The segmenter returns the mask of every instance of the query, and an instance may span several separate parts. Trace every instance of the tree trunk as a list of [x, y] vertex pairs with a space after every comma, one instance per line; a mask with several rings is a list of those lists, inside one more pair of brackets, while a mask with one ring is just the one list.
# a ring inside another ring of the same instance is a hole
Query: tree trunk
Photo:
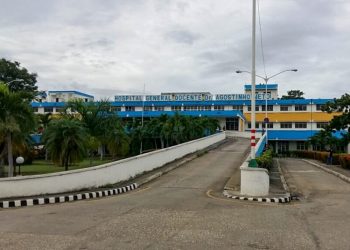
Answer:
[[0, 160], [0, 177], [4, 177], [4, 160], [2, 157]]
[[7, 149], [8, 153], [8, 177], [12, 177], [13, 175], [13, 160], [12, 143], [12, 134], [9, 132], [6, 137], [8, 150]]
[[164, 139], [163, 138], [159, 139], [161, 140], [161, 149], [165, 148], [164, 147]]
[[46, 148], [45, 150], [45, 161], [49, 160], [48, 159], [48, 152]]
[[102, 144], [100, 146], [100, 160], [102, 161], [103, 160], [104, 152], [104, 148]]
[[68, 155], [65, 160], [65, 171], [69, 170], [68, 169], [69, 159]]

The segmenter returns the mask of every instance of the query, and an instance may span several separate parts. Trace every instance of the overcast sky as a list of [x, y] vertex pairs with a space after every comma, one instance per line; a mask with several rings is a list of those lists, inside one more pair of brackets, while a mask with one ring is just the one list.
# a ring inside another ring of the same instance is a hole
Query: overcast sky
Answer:
[[[208, 91], [212, 93], [243, 93], [243, 85], [250, 82], [250, 75], [233, 73], [238, 69], [250, 71], [251, 65], [251, 18], [252, 2], [243, 0], [104, 0], [0, 0], [0, 57], [21, 62], [29, 71], [38, 73], [38, 85], [41, 90], [79, 90], [99, 97], [110, 97], [120, 94], [141, 94], [145, 83], [147, 94], [157, 94], [163, 92]], [[288, 72], [273, 79], [271, 83], [278, 83], [280, 96], [290, 89], [299, 89], [305, 92], [307, 98], [334, 98], [350, 90], [350, 1], [323, 0], [260, 0], [261, 19], [267, 76], [289, 68], [298, 68], [298, 73]], [[257, 74], [264, 75], [261, 52], [259, 28], [257, 31]]]

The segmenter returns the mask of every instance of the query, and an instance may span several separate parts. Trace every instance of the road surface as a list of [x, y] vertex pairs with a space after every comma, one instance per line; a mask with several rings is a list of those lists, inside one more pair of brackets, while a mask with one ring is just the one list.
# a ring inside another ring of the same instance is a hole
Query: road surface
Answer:
[[309, 249], [349, 249], [350, 229], [350, 189], [348, 184], [299, 160], [285, 159], [279, 161], [290, 173], [290, 179], [298, 186], [298, 190], [304, 190], [305, 198], [289, 205], [250, 203], [226, 199], [219, 195], [232, 172], [239, 167], [250, 140], [240, 139], [219, 147], [146, 185], [139, 190], [123, 195], [100, 199], [34, 207], [0, 210], [0, 249]]

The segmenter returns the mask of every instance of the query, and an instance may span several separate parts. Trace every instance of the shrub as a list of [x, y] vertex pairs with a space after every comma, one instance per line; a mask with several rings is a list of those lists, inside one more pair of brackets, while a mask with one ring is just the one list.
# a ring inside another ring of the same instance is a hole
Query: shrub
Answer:
[[339, 156], [339, 160], [341, 167], [346, 169], [350, 169], [350, 155], [348, 154], [344, 155], [346, 154], [341, 155]]
[[266, 150], [261, 156], [256, 158], [256, 160], [258, 164], [259, 167], [269, 169], [267, 170], [271, 169], [273, 162], [273, 151], [271, 150]]
[[[311, 151], [296, 151], [294, 152], [296, 156], [296, 157], [312, 159], [318, 160], [324, 163], [327, 163], [328, 155], [329, 157], [329, 152]], [[333, 160], [332, 164], [337, 165], [341, 165], [341, 157], [346, 156], [348, 156], [345, 154], [333, 154]]]

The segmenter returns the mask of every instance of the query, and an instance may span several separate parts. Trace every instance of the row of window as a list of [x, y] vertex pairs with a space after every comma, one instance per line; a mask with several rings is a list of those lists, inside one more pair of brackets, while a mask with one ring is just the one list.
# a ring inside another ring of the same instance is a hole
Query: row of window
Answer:
[[[183, 106], [183, 110], [188, 111], [209, 111], [211, 110], [211, 106], [201, 106], [197, 105], [199, 106]], [[164, 106], [144, 106], [144, 111], [164, 111]], [[295, 111], [306, 111], [306, 105], [295, 105]], [[243, 106], [241, 105], [233, 105], [231, 110], [239, 110], [243, 112]], [[221, 105], [214, 105], [214, 110], [217, 111], [223, 111], [225, 106]], [[280, 111], [290, 111], [291, 106], [281, 105], [280, 107]], [[174, 111], [180, 111], [182, 110], [182, 106], [171, 106], [171, 110]], [[125, 106], [125, 111], [135, 111], [135, 106]], [[53, 107], [45, 107], [44, 110], [45, 113], [52, 113], [53, 111]], [[121, 111], [121, 107], [119, 106], [115, 106], [111, 108], [114, 111]], [[267, 112], [268, 111], [273, 111], [273, 105], [267, 105]], [[266, 110], [266, 106], [262, 104], [261, 108], [261, 112]], [[56, 108], [56, 112], [60, 112], [63, 111], [63, 108]], [[321, 110], [324, 105], [317, 105], [318, 109], [316, 110]], [[260, 111], [260, 106], [256, 106], [256, 111]], [[38, 112], [38, 108], [33, 108], [34, 112]], [[251, 106], [248, 106], [248, 111], [251, 111]]]
[[[280, 124], [280, 128], [283, 129], [292, 129], [293, 127], [293, 123], [291, 122], [281, 122]], [[294, 128], [297, 129], [306, 129], [307, 127], [307, 123], [305, 122], [298, 122], [294, 123]], [[329, 124], [326, 122], [318, 122], [317, 124], [316, 122], [316, 127], [319, 128], [324, 128]], [[260, 123], [256, 123], [256, 128], [265, 128], [265, 123]], [[267, 128], [272, 128], [274, 127], [273, 123], [268, 123], [267, 126]], [[251, 128], [251, 123], [248, 123], [248, 128]], [[259, 125], [261, 124], [261, 126]]]

